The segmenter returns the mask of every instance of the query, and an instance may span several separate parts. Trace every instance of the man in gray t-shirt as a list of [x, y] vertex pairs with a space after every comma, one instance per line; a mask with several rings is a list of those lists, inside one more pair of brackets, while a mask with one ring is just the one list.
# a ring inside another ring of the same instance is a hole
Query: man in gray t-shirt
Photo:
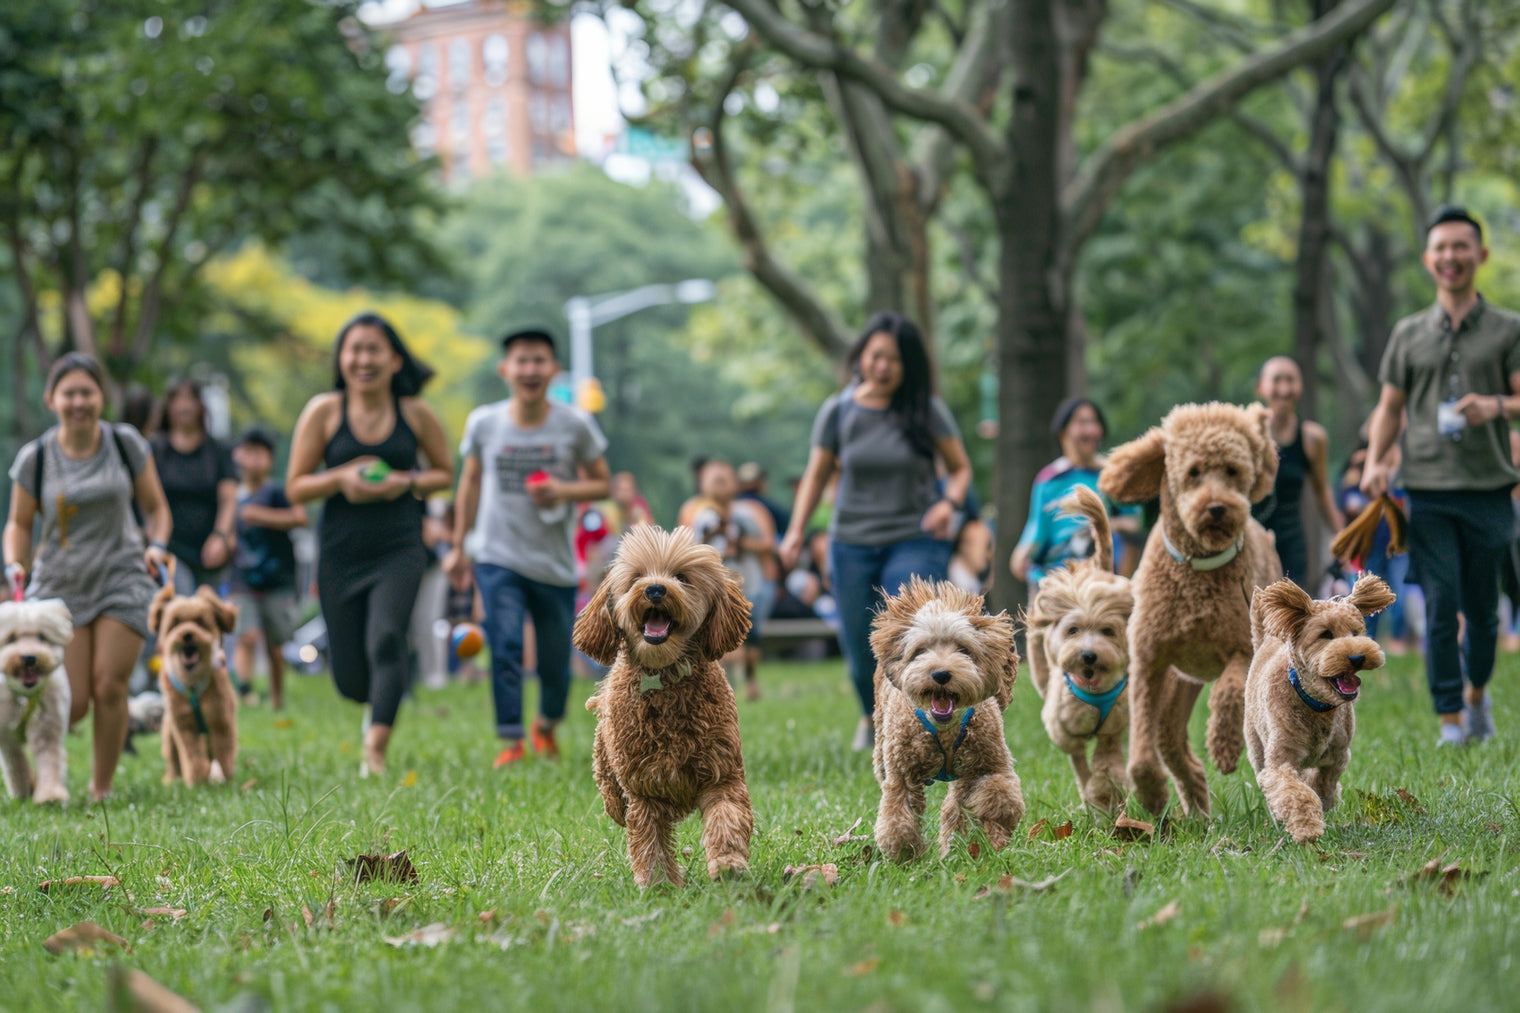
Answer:
[[606, 441], [592, 417], [576, 408], [548, 400], [549, 385], [558, 369], [552, 336], [538, 329], [506, 334], [498, 370], [511, 389], [511, 398], [475, 409], [468, 418], [461, 446], [462, 465], [458, 490], [453, 546], [443, 565], [456, 589], [467, 590], [472, 574], [484, 605], [484, 631], [490, 648], [497, 735], [506, 741], [495, 763], [498, 768], [523, 758], [522, 678], [525, 618], [533, 618], [540, 685], [540, 715], [532, 727], [533, 750], [557, 757], [553, 728], [563, 718], [569, 686], [570, 641], [577, 578], [572, 545], [576, 503], [608, 496], [609, 472], [604, 456]]

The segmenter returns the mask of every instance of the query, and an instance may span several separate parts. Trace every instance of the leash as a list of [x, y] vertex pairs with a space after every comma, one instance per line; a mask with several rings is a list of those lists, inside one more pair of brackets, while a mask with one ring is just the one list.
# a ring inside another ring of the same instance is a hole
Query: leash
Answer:
[[24, 601], [24, 593], [27, 580], [27, 573], [20, 563], [12, 562], [5, 567], [4, 572], [11, 589], [12, 601], [19, 602]]
[[1069, 689], [1078, 700], [1099, 710], [1099, 721], [1093, 731], [1094, 735], [1100, 730], [1116, 703], [1118, 698], [1127, 687], [1128, 675], [1106, 693], [1096, 694], [1084, 690], [1076, 685], [1069, 673], [1063, 672], [1063, 676]]
[[1290, 683], [1302, 701], [1314, 711], [1320, 713], [1328, 712], [1335, 709], [1337, 705], [1325, 703], [1310, 696], [1303, 688], [1295, 667], [1290, 664], [1289, 673], [1289, 679]]
[[27, 698], [27, 702], [22, 717], [16, 728], [16, 735], [19, 740], [25, 741], [29, 722], [40, 706], [41, 685], [38, 693]]
[[924, 782], [926, 787], [936, 781], [947, 782], [957, 780], [957, 776], [951, 770], [954, 754], [966, 737], [969, 723], [975, 712], [975, 707], [968, 707], [962, 717], [958, 734], [950, 750], [946, 751], [939, 738], [939, 730], [920, 707], [915, 709], [915, 714], [943, 756], [943, 763], [940, 771]]

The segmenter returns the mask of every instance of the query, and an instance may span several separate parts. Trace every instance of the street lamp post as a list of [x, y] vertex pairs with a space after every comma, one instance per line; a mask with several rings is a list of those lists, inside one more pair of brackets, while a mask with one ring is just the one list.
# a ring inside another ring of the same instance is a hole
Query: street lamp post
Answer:
[[570, 366], [572, 390], [579, 392], [585, 382], [593, 377], [593, 357], [592, 330], [596, 327], [647, 308], [677, 303], [693, 304], [715, 299], [717, 288], [712, 281], [705, 279], [690, 279], [671, 284], [657, 284], [626, 291], [593, 296], [574, 296], [566, 302], [563, 309], [569, 325], [570, 337]]

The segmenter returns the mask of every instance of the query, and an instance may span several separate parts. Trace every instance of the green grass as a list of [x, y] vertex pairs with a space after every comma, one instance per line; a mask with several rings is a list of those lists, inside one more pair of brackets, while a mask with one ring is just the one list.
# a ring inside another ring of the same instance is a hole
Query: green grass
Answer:
[[[1249, 773], [1213, 775], [1214, 820], [1174, 822], [1163, 840], [1119, 843], [1080, 811], [1068, 766], [1043, 737], [1034, 690], [1021, 678], [1007, 722], [1029, 809], [1025, 824], [1075, 822], [1074, 834], [969, 851], [900, 868], [877, 860], [863, 844], [832, 845], [858, 818], [867, 833], [879, 798], [867, 757], [847, 750], [855, 713], [839, 664], [767, 666], [765, 700], [741, 706], [747, 771], [757, 819], [750, 876], [736, 883], [707, 882], [694, 818], [681, 827], [680, 844], [693, 848], [687, 888], [634, 888], [621, 832], [604, 814], [589, 773], [591, 716], [579, 708], [590, 686], [576, 682], [562, 762], [494, 772], [487, 686], [427, 692], [403, 709], [388, 779], [357, 780], [358, 709], [339, 702], [325, 679], [296, 679], [286, 716], [245, 708], [236, 784], [196, 790], [162, 787], [156, 739], [126, 760], [109, 805], [42, 808], [6, 801], [0, 839], [0, 1009], [104, 1009], [111, 965], [135, 967], [207, 1008], [422, 1010], [535, 1007], [541, 1009], [1150, 1009], [1197, 992], [1217, 995], [1239, 1010], [1512, 1010], [1520, 980], [1520, 873], [1516, 863], [1520, 716], [1511, 688], [1520, 665], [1506, 657], [1496, 678], [1499, 740], [1466, 751], [1438, 752], [1419, 662], [1401, 659], [1367, 687], [1343, 803], [1318, 846], [1296, 847], [1273, 827]], [[343, 861], [363, 852], [408, 850], [421, 878], [413, 885], [352, 884]], [[132, 948], [51, 956], [41, 944], [52, 932], [88, 918], [126, 937]], [[1407, 877], [1435, 858], [1475, 872], [1449, 895]], [[839, 883], [807, 889], [782, 877], [787, 864], [837, 863]], [[395, 947], [384, 941], [437, 922], [458, 930], [443, 945]], [[42, 879], [114, 873], [123, 886], [38, 892]], [[1006, 873], [1030, 882], [1066, 872], [1054, 889], [975, 896]], [[71, 739], [71, 789], [82, 797], [88, 741]], [[1347, 918], [1391, 910], [1391, 921], [1360, 933], [1342, 927]], [[138, 907], [185, 908], [183, 919], [144, 918]], [[1159, 926], [1137, 927], [1172, 901], [1181, 912]], [[1389, 800], [1408, 790], [1421, 808]]]

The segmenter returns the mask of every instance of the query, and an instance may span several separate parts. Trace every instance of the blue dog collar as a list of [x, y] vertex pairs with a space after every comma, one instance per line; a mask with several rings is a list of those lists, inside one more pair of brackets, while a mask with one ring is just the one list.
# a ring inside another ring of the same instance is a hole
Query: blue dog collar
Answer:
[[1313, 710], [1320, 713], [1328, 712], [1334, 709], [1337, 705], [1322, 702], [1308, 695], [1303, 688], [1294, 666], [1290, 665], [1289, 672], [1289, 681], [1301, 700]]
[[924, 784], [931, 784], [935, 781], [947, 782], [957, 780], [956, 776], [951, 770], [954, 754], [966, 737], [969, 723], [975, 712], [975, 707], [968, 707], [964, 713], [956, 739], [948, 753], [939, 740], [939, 730], [921, 708], [916, 708], [914, 712], [942, 754], [943, 762], [941, 770]]
[[1102, 694], [1095, 694], [1082, 689], [1076, 685], [1069, 673], [1063, 672], [1063, 676], [1069, 689], [1079, 701], [1097, 708], [1099, 712], [1099, 721], [1094, 730], [1094, 735], [1100, 729], [1127, 685], [1127, 676], [1110, 690]]

